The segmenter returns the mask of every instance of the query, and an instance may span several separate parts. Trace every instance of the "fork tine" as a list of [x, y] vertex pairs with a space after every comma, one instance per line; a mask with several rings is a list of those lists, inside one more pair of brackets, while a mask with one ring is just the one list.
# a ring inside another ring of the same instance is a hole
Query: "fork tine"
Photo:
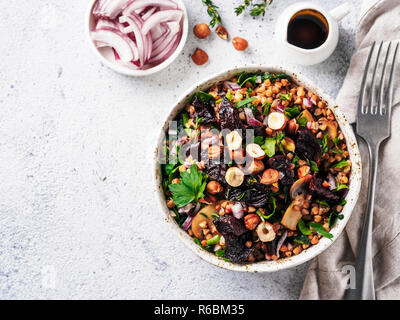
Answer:
[[375, 114], [373, 104], [375, 89], [375, 79], [380, 57], [381, 51], [383, 45], [383, 41], [382, 41], [379, 46], [373, 73], [371, 83], [370, 89], [369, 100], [366, 113], [367, 111], [367, 114], [369, 110], [370, 114]]
[[382, 70], [379, 92], [378, 97], [378, 109], [380, 114], [383, 114], [383, 108], [384, 104], [382, 102], [382, 97], [384, 93], [385, 81], [386, 68], [389, 55], [391, 47], [392, 42], [389, 42], [389, 43], [386, 54]]
[[391, 113], [393, 96], [393, 89], [394, 85], [393, 80], [395, 68], [396, 61], [399, 45], [399, 43], [397, 43], [394, 54], [392, 64], [389, 80], [388, 85], [389, 86], [388, 88], [386, 102], [386, 112], [390, 118]]
[[368, 57], [364, 73], [360, 90], [360, 93], [358, 105], [358, 111], [357, 109], [358, 114], [365, 113], [363, 109], [363, 103], [366, 87], [367, 80], [369, 67], [371, 60], [372, 54], [373, 54], [376, 43], [377, 42], [373, 42]]

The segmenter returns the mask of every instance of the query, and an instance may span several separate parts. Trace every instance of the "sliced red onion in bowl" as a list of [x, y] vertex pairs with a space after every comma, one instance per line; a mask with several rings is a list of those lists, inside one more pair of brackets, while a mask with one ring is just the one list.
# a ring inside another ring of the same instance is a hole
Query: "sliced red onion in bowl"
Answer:
[[107, 17], [111, 19], [115, 19], [122, 11], [122, 10], [130, 0], [98, 0], [95, 5], [93, 11], [93, 15], [97, 17]]
[[163, 9], [177, 9], [178, 7], [174, 2], [167, 0], [135, 0], [137, 1], [133, 1], [124, 8], [123, 12], [124, 14], [128, 14], [136, 10], [148, 7], [159, 7]]
[[146, 20], [142, 28], [142, 32], [143, 34], [147, 34], [150, 30], [158, 24], [169, 21], [175, 21], [180, 22], [181, 18], [182, 18], [183, 14], [181, 10], [167, 10], [163, 11], [159, 11], [154, 14], [149, 18]]
[[129, 17], [122, 15], [119, 19], [120, 24], [121, 23], [128, 23], [129, 26], [125, 28], [123, 32], [125, 33], [129, 33], [133, 32], [135, 36], [136, 42], [138, 48], [140, 65], [142, 66], [144, 65], [145, 53], [145, 49], [147, 45], [145, 42], [145, 38], [142, 33], [140, 27], [135, 20], [131, 17]]
[[92, 39], [95, 43], [99, 42], [103, 45], [105, 44], [113, 48], [117, 52], [119, 56], [122, 61], [127, 63], [133, 60], [137, 60], [137, 58], [135, 50], [136, 46], [130, 38], [118, 30], [110, 28], [105, 27], [96, 30], [92, 32]]
[[178, 46], [182, 37], [182, 26], [181, 21], [183, 16], [183, 12], [173, 0], [98, 0], [94, 6], [92, 12], [95, 18], [95, 29], [92, 33], [92, 39], [97, 48], [102, 48], [109, 47], [113, 50], [115, 58], [115, 62], [133, 69], [149, 69], [161, 63], [170, 57]]

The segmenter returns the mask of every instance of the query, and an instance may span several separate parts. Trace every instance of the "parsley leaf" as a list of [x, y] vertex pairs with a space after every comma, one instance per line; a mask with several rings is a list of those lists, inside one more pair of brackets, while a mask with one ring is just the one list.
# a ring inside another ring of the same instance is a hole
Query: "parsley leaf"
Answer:
[[343, 168], [348, 166], [349, 165], [347, 161], [348, 160], [343, 160], [333, 165], [332, 168]]
[[332, 239], [333, 237], [333, 235], [325, 230], [321, 224], [317, 223], [310, 223], [309, 225], [317, 232], [321, 235], [329, 239]]
[[257, 99], [257, 97], [249, 97], [245, 99], [241, 101], [240, 101], [236, 104], [236, 108], [240, 108], [245, 106], [253, 101]]
[[294, 105], [293, 107], [289, 108], [285, 108], [285, 116], [290, 119], [291, 119], [299, 115], [300, 113], [300, 111], [298, 105]]
[[181, 180], [179, 184], [173, 184], [169, 185], [169, 189], [172, 193], [173, 199], [178, 208], [180, 208], [195, 200], [198, 200], [204, 196], [203, 192], [204, 192], [206, 186], [206, 182], [203, 176], [202, 172], [197, 172], [197, 167], [194, 163], [190, 168], [190, 173], [186, 171], [181, 173]]
[[298, 123], [300, 127], [306, 127], [308, 121], [306, 117], [301, 117], [297, 120], [297, 124]]
[[260, 145], [261, 147], [264, 143], [264, 137], [260, 136], [256, 136], [255, 138], [254, 136], [254, 143]]
[[298, 227], [300, 231], [303, 235], [307, 235], [306, 236], [311, 234], [312, 233], [312, 229], [311, 231], [306, 224], [303, 219], [300, 219], [298, 223]]
[[281, 101], [289, 101], [291, 97], [291, 94], [289, 93], [285, 94], [280, 94], [279, 97]]
[[268, 157], [271, 157], [275, 155], [275, 151], [276, 141], [274, 138], [267, 137], [265, 140], [264, 144], [260, 147], [264, 150]]

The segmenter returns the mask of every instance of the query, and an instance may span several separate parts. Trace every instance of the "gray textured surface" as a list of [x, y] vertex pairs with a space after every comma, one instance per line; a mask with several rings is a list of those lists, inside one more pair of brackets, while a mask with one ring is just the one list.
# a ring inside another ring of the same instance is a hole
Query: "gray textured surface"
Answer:
[[[240, 53], [214, 35], [208, 40], [197, 41], [191, 34], [182, 55], [168, 70], [147, 78], [135, 79], [119, 75], [106, 68], [92, 55], [84, 37], [83, 21], [88, 1], [60, 1], [38, 0], [33, 4], [20, 1], [0, 3], [0, 36], [2, 43], [0, 66], [0, 231], [0, 298], [126, 298], [295, 299], [299, 296], [307, 265], [274, 274], [240, 274], [219, 269], [201, 260], [184, 247], [164, 223], [152, 194], [151, 167], [151, 150], [161, 122], [176, 97], [195, 82], [225, 68], [246, 63], [290, 64], [280, 60], [271, 44], [275, 18], [291, 0], [275, 0], [264, 19], [253, 20], [248, 17], [234, 17], [233, 8], [239, 1], [214, 0], [220, 5], [225, 24], [232, 36], [239, 35], [249, 40], [251, 48], [245, 53]], [[354, 45], [354, 32], [360, 5], [356, 4], [353, 13], [340, 24], [340, 43], [333, 56], [323, 64], [300, 69], [330, 94], [336, 96], [345, 74]], [[191, 28], [195, 23], [209, 21], [200, 0], [185, 0], [190, 14]], [[189, 56], [196, 46], [206, 49], [210, 56], [210, 63], [202, 67], [194, 67]], [[344, 1], [332, 0], [325, 6], [332, 8]]]

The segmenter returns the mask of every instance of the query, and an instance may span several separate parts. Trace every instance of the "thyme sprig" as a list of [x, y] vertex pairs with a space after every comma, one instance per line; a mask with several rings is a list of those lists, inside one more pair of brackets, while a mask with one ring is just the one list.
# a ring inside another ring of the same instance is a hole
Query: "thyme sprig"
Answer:
[[237, 16], [241, 14], [248, 8], [250, 8], [250, 15], [254, 17], [260, 16], [261, 15], [265, 16], [267, 6], [271, 5], [273, 1], [274, 0], [261, 0], [261, 2], [257, 3], [253, 3], [253, 0], [244, 0], [243, 4], [235, 8], [235, 12]]
[[207, 7], [207, 11], [208, 15], [212, 18], [209, 23], [209, 24], [211, 27], [215, 27], [216, 24], [221, 25], [221, 17], [218, 11], [217, 10], [219, 7], [213, 4], [212, 0], [202, 0], [202, 1]]

